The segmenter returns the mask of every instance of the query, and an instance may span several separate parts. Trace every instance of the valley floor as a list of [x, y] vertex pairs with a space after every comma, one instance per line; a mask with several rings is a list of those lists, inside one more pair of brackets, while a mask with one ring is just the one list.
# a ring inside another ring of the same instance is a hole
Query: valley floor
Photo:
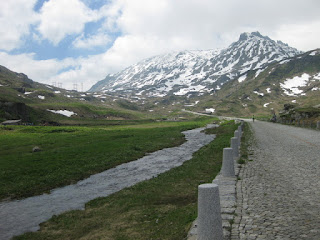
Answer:
[[98, 174], [93, 175], [89, 178], [78, 182], [78, 183], [54, 190], [49, 194], [45, 194], [38, 196], [27, 198], [23, 200], [0, 203], [0, 239], [8, 239], [15, 235], [18, 235], [28, 231], [37, 231], [40, 223], [47, 220], [53, 216], [69, 210], [80, 209], [84, 209], [84, 205], [91, 200], [100, 197], [105, 197], [124, 188], [134, 185], [139, 182], [155, 177], [159, 174], [167, 171], [174, 167], [182, 165], [184, 161], [190, 160], [195, 152], [205, 145], [212, 141], [216, 137], [213, 135], [207, 135], [201, 131], [205, 128], [199, 128], [183, 132], [188, 141], [177, 147], [169, 148], [157, 151], [135, 161], [123, 164]]
[[320, 160], [319, 156], [320, 148], [320, 132], [311, 130], [276, 124], [257, 121], [251, 124], [255, 137], [255, 143], [251, 150], [253, 154], [241, 170], [239, 176], [239, 180], [237, 184], [237, 207], [234, 224], [232, 226], [232, 239], [279, 239], [286, 240], [299, 239], [315, 240], [320, 239], [320, 206], [319, 202], [320, 196]]

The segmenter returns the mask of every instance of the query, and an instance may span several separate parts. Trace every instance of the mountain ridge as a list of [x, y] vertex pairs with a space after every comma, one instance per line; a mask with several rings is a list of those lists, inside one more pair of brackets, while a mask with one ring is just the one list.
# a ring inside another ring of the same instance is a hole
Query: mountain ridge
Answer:
[[272, 62], [279, 61], [297, 55], [301, 52], [279, 41], [275, 41], [266, 36], [262, 36], [259, 32], [253, 32], [251, 33], [242, 33], [237, 41], [233, 43], [227, 48], [220, 50], [188, 50], [170, 53], [149, 58], [141, 61], [115, 74], [107, 75], [105, 79], [98, 82], [88, 91], [93, 92], [99, 92], [138, 95], [144, 95], [150, 97], [162, 97], [168, 95], [185, 95], [191, 92], [197, 92], [200, 94], [214, 92], [220, 89], [222, 85], [248, 71], [254, 69], [263, 68]]

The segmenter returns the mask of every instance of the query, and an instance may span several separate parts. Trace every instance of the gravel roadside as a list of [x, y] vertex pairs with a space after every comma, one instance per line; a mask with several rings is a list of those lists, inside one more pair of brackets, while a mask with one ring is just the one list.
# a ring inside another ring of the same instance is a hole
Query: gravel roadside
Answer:
[[320, 131], [311, 130], [277, 124], [256, 121], [250, 124], [254, 132], [255, 142], [250, 150], [253, 154], [240, 171], [239, 178], [240, 179], [237, 183], [237, 207], [234, 222], [232, 226], [232, 234], [231, 239], [297, 239], [320, 240]]

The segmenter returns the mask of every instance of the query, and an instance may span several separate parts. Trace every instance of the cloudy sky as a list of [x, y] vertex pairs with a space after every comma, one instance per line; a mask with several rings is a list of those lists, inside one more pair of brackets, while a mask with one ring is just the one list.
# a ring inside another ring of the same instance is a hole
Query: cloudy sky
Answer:
[[74, 84], [83, 85], [84, 90], [88, 89], [99, 80], [103, 79], [107, 74], [116, 72], [145, 58], [173, 51], [197, 49], [201, 50], [223, 48], [237, 40], [242, 32], [259, 31], [262, 35], [266, 35], [275, 40], [280, 40], [300, 50], [306, 51], [320, 47], [320, 0], [314, 0], [223, 0], [71, 0], [11, 0], [1, 2], [0, 13], [0, 64], [14, 71], [26, 73], [33, 80], [47, 84], [62, 83], [63, 88], [72, 89]]

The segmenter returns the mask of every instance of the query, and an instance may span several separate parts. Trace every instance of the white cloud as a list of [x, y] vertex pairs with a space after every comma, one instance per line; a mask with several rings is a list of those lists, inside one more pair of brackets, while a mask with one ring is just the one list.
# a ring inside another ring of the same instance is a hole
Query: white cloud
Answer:
[[318, 48], [320, 47], [320, 41], [319, 43], [320, 35], [320, 18], [319, 20], [310, 22], [307, 24], [300, 23], [296, 24], [285, 24], [280, 26], [275, 33], [275, 38], [280, 39], [284, 42], [290, 43], [290, 45], [295, 47], [299, 49], [300, 50], [306, 51]]
[[90, 36], [87, 38], [84, 37], [84, 35], [82, 35], [76, 39], [73, 43], [73, 45], [75, 48], [79, 48], [90, 49], [99, 46], [106, 46], [109, 42], [110, 44], [111, 40], [110, 37], [106, 34], [102, 33], [98, 33], [100, 34]]
[[[121, 0], [122, 14], [118, 21], [118, 25], [123, 33], [131, 35], [152, 35], [167, 40], [167, 45], [175, 44], [171, 39], [183, 39], [183, 44], [189, 48], [198, 49], [204, 49], [221, 47], [225, 47], [237, 38], [244, 31], [260, 31], [264, 34], [273, 36], [276, 31], [280, 31], [282, 25], [287, 24], [294, 25], [300, 23], [306, 26], [317, 19], [319, 20], [319, 14], [320, 2], [311, 0], [301, 1], [281, 0], [283, 1], [272, 0], [266, 1], [246, 0], [242, 1], [234, 0], [223, 1], [213, 0], [187, 0], [181, 1], [165, 0], [161, 1], [139, 0]], [[308, 11], [301, 11], [305, 9]]]
[[[64, 60], [53, 59], [37, 61], [34, 54], [24, 54], [11, 56], [0, 52], [0, 64], [8, 67], [15, 71], [27, 73], [33, 80], [47, 83], [56, 82], [62, 82], [64, 87], [72, 89], [73, 83], [83, 83], [86, 89], [99, 80], [104, 78], [107, 74], [116, 72], [142, 59], [167, 52], [188, 49], [214, 49], [228, 46], [232, 42], [236, 41], [241, 33], [245, 31], [260, 31], [263, 35], [267, 35], [276, 40], [281, 40], [298, 49], [307, 50], [319, 47], [318, 42], [320, 38], [320, 17], [319, 13], [320, 1], [308, 0], [301, 1], [283, 0], [260, 0], [230, 0], [226, 1], [210, 0], [117, 0], [105, 1], [106, 5], [94, 11], [88, 7], [92, 2], [88, 0], [52, 0], [45, 2], [40, 11], [38, 20], [37, 14], [32, 11], [35, 0], [12, 0], [3, 2], [0, 9], [0, 18], [1, 28], [0, 49], [10, 50], [20, 44], [22, 36], [29, 33], [30, 24], [39, 23], [37, 27], [38, 32], [33, 32], [34, 40], [47, 39], [56, 45], [68, 35], [74, 35], [73, 48], [91, 48], [109, 43], [111, 36], [116, 32], [122, 33], [114, 42], [111, 48], [97, 55], [77, 58], [68, 58]], [[85, 24], [103, 19], [100, 29], [88, 36], [84, 32]]]
[[13, 1], [2, 1], [0, 9], [0, 49], [8, 51], [12, 50], [19, 47], [23, 43], [22, 38], [25, 35], [29, 34], [30, 28], [29, 28], [31, 24], [35, 24], [37, 21], [37, 14], [33, 10], [34, 5], [37, 0], [17, 0]]
[[10, 55], [4, 52], [0, 52], [0, 64], [8, 68], [13, 71], [27, 74], [29, 78], [33, 79], [34, 81], [43, 82], [41, 83], [51, 84], [49, 79], [51, 78], [53, 79], [59, 72], [61, 70], [68, 67], [76, 66], [75, 60], [68, 58], [61, 61], [56, 59], [42, 60], [35, 60], [35, 54], [33, 53], [28, 54]]
[[68, 35], [75, 34], [80, 34], [84, 29], [85, 23], [95, 21], [99, 19], [97, 13], [89, 8], [79, 0], [51, 0], [44, 3], [40, 11], [40, 17], [41, 21], [38, 29], [41, 34], [43, 38], [47, 39], [56, 45], [63, 39]]

